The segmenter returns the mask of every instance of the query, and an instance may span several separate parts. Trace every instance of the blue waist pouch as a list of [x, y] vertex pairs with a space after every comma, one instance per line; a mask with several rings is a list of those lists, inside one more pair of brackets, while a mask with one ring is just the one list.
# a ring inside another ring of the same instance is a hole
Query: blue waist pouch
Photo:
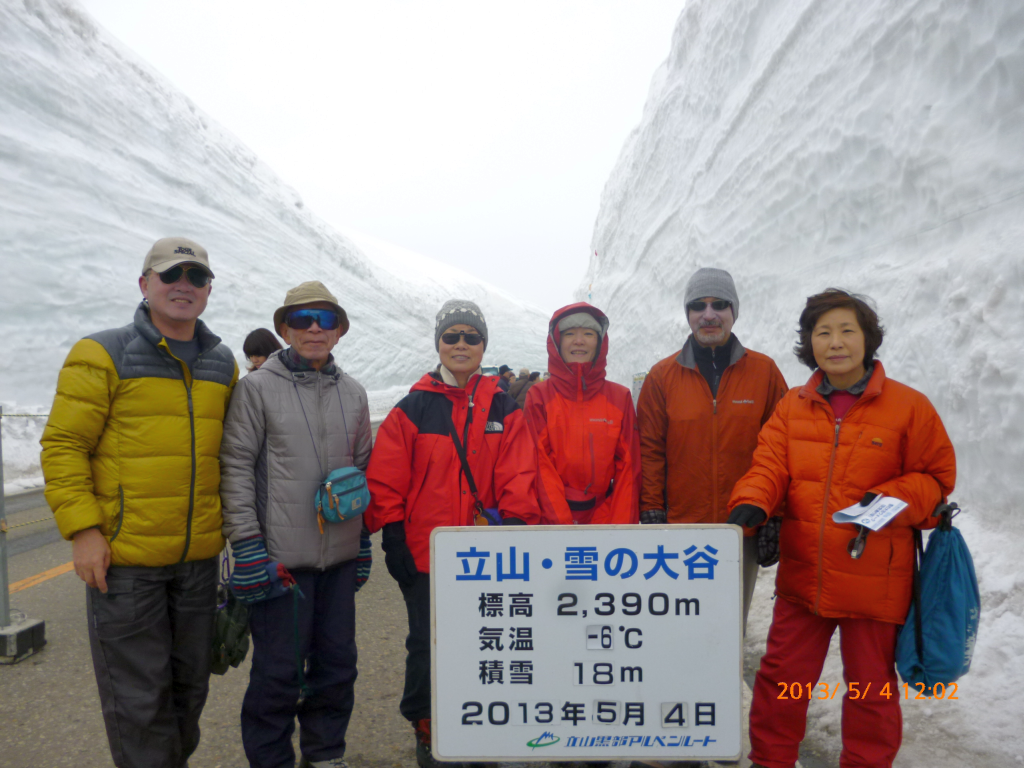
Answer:
[[324, 520], [335, 523], [351, 519], [363, 513], [369, 504], [371, 499], [364, 472], [353, 466], [332, 470], [317, 491], [314, 502], [317, 513]]

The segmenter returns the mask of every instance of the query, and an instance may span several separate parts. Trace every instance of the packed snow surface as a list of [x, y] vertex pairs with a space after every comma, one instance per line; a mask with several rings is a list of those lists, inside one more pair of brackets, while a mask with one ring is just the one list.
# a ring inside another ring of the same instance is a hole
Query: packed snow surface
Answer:
[[[342, 366], [370, 390], [408, 386], [437, 362], [433, 333], [436, 312], [449, 297], [476, 300], [488, 320], [490, 338], [484, 364], [544, 369], [547, 316], [503, 291], [415, 253], [366, 238], [368, 253], [318, 219], [257, 157], [96, 24], [73, 1], [0, 2], [0, 241], [4, 243], [0, 327], [0, 401], [8, 412], [48, 411], [61, 363], [73, 343], [86, 334], [129, 323], [141, 297], [137, 284], [143, 257], [154, 240], [169, 235], [188, 236], [208, 248], [216, 278], [205, 320], [235, 352], [242, 365], [241, 341], [253, 328], [268, 326], [288, 287], [317, 278], [333, 291], [350, 317], [351, 329], [334, 351]], [[4, 420], [6, 479], [37, 473], [39, 419], [29, 421]]]
[[[809, 376], [791, 353], [804, 298], [832, 285], [874, 298], [888, 333], [879, 355], [889, 375], [928, 394], [956, 445], [959, 473], [955, 499], [968, 511], [957, 520], [974, 554], [985, 606], [971, 673], [961, 681], [957, 701], [903, 701], [904, 741], [896, 766], [1003, 766], [1024, 764], [1024, 574], [1019, 567], [1024, 521], [1019, 509], [1024, 493], [1024, 7], [1018, 0], [949, 1], [692, 0], [678, 19], [670, 55], [654, 78], [642, 121], [629, 138], [604, 191], [593, 237], [593, 257], [579, 296], [592, 284], [593, 301], [611, 317], [610, 372], [622, 383], [679, 348], [688, 331], [683, 303], [684, 284], [698, 266], [721, 266], [734, 274], [741, 304], [735, 333], [746, 345], [774, 356], [792, 387]], [[812, 704], [807, 737], [821, 747], [838, 749], [840, 697]], [[763, 647], [772, 605], [769, 570], [762, 577], [747, 648]], [[835, 648], [821, 680], [842, 680]]]

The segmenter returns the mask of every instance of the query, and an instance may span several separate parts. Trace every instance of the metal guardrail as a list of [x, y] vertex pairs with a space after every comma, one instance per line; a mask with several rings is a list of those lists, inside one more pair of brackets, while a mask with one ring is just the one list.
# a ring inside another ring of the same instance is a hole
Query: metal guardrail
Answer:
[[[10, 627], [10, 609], [7, 552], [7, 524], [5, 512], [5, 494], [3, 490], [3, 468], [2, 435], [0, 435], [0, 628]], [[3, 408], [0, 405], [0, 425], [4, 417]]]
[[[11, 625], [10, 611], [8, 565], [7, 533], [15, 528], [37, 524], [53, 518], [48, 517], [43, 519], [19, 523], [15, 525], [8, 525], [5, 513], [5, 495], [3, 491], [2, 436], [0, 436], [0, 629]], [[0, 425], [4, 419], [15, 418], [48, 418], [50, 414], [46, 413], [33, 414], [29, 413], [5, 413], [0, 405]], [[370, 417], [371, 425], [378, 426], [387, 416], [391, 409], [385, 411], [371, 412]]]

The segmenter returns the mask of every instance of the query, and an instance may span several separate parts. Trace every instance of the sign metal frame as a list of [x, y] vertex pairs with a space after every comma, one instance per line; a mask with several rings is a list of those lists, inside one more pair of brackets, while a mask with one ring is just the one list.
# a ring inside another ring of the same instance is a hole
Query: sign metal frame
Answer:
[[476, 762], [489, 761], [738, 760], [742, 749], [742, 530], [732, 525], [440, 527], [437, 528], [431, 534], [431, 601], [432, 751], [438, 761]]

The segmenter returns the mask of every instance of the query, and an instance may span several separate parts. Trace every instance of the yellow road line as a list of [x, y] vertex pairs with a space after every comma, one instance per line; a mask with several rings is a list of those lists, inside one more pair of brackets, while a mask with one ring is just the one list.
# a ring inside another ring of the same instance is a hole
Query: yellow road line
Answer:
[[34, 576], [12, 583], [9, 588], [9, 594], [13, 594], [61, 575], [74, 570], [74, 562], [69, 562], [64, 564], [50, 569]]

